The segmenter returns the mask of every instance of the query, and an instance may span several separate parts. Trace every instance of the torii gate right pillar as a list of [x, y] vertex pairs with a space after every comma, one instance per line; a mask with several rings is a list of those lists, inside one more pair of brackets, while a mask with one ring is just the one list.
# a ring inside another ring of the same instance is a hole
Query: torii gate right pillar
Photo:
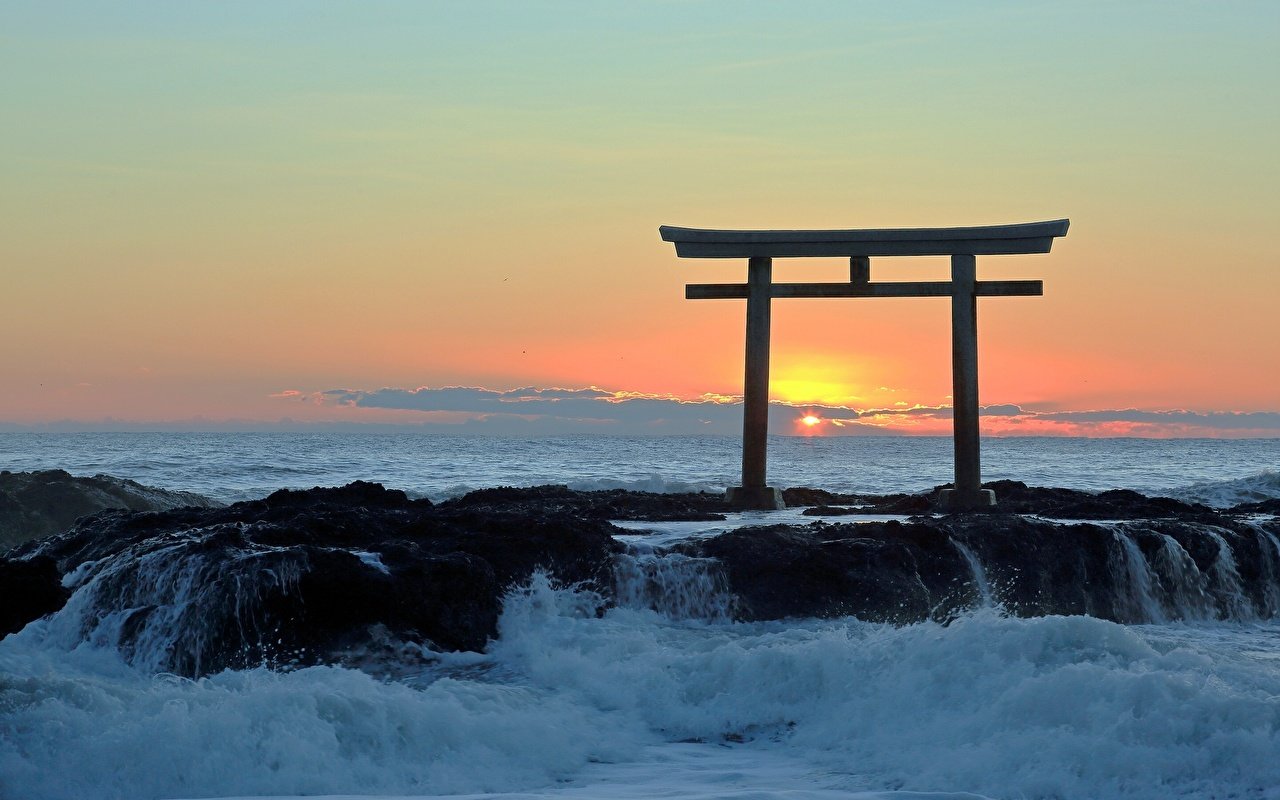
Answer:
[[943, 490], [939, 499], [944, 508], [952, 511], [989, 507], [995, 504], [994, 491], [981, 488], [977, 346], [976, 257], [970, 254], [951, 255], [952, 313], [952, 347], [954, 467], [955, 473], [954, 488]]

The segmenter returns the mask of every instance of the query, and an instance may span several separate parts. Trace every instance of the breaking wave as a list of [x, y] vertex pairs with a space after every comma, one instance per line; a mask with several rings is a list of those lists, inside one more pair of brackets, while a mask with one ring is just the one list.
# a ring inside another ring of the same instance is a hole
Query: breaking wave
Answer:
[[1280, 471], [1264, 470], [1246, 477], [1227, 480], [1198, 482], [1179, 488], [1167, 490], [1169, 495], [1182, 500], [1201, 503], [1215, 508], [1228, 508], [1239, 504], [1264, 501], [1269, 499], [1280, 498]]
[[[1280, 783], [1280, 665], [1273, 656], [1280, 631], [1275, 625], [1125, 626], [1086, 617], [1013, 618], [979, 608], [947, 625], [932, 623], [895, 627], [844, 619], [742, 624], [693, 619], [688, 604], [669, 614], [650, 609], [652, 597], [602, 613], [602, 597], [555, 586], [541, 573], [506, 598], [498, 637], [484, 654], [430, 654], [431, 662], [396, 680], [339, 667], [314, 667], [291, 672], [229, 671], [196, 681], [136, 671], [113, 651], [82, 644], [68, 651], [49, 647], [38, 621], [0, 647], [0, 796], [29, 800], [262, 794], [499, 792], [538, 787], [556, 796], [588, 771], [627, 761], [651, 777], [668, 769], [655, 747], [678, 742], [745, 764], [798, 763], [813, 790], [967, 791], [994, 797], [1109, 797], [1140, 798], [1260, 796]], [[685, 563], [684, 573], [705, 585], [706, 571]], [[632, 563], [625, 568], [651, 582], [655, 571]]]

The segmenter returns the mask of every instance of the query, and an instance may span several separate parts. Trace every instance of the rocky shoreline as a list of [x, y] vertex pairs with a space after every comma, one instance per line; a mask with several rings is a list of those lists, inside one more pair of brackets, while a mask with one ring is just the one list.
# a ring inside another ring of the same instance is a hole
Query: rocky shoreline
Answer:
[[977, 605], [998, 604], [1014, 615], [1085, 614], [1121, 622], [1268, 618], [1280, 615], [1280, 526], [1267, 502], [1224, 511], [1123, 491], [1095, 494], [1001, 482], [993, 484], [1002, 505], [985, 513], [937, 515], [930, 495], [854, 496], [809, 489], [787, 489], [786, 501], [812, 515], [905, 515], [901, 519], [757, 525], [679, 541], [667, 547], [644, 546], [643, 530], [618, 528], [612, 521], [724, 520], [723, 500], [717, 495], [571, 490], [562, 486], [486, 489], [437, 504], [359, 481], [339, 488], [276, 492], [265, 499], [226, 506], [102, 511], [80, 519], [66, 532], [31, 540], [0, 555], [0, 634], [12, 633], [45, 616], [38, 635], [113, 646], [138, 667], [192, 676], [257, 665], [284, 668], [320, 663], [350, 663], [378, 648], [416, 648], [418, 652], [482, 649], [495, 637], [504, 596], [537, 573], [594, 593], [601, 614], [611, 605], [643, 605], [674, 616], [716, 615], [743, 621], [846, 616], [897, 624], [948, 620]]
[[0, 470], [0, 552], [30, 540], [40, 538], [69, 529], [78, 518], [109, 509], [125, 509], [133, 511], [156, 511], [185, 507], [216, 507], [222, 504], [195, 493], [168, 490], [147, 486], [134, 481], [101, 474], [90, 477], [73, 476], [63, 470], [43, 470], [31, 472], [13, 472]]

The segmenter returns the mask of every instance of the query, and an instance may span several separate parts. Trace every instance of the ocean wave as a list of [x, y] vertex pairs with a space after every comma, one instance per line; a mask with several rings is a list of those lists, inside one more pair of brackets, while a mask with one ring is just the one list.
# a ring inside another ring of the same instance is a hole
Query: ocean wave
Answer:
[[1226, 480], [1197, 482], [1183, 487], [1166, 490], [1168, 495], [1179, 499], [1191, 502], [1198, 502], [1215, 508], [1227, 508], [1243, 503], [1257, 502], [1280, 497], [1280, 471], [1264, 470], [1246, 477]]
[[585, 705], [617, 708], [673, 739], [751, 740], [756, 746], [786, 748], [834, 773], [846, 774], [842, 789], [895, 788], [916, 791], [969, 791], [997, 797], [1203, 797], [1211, 789], [1221, 796], [1246, 796], [1280, 784], [1280, 672], [1273, 658], [1238, 654], [1218, 641], [1211, 648], [1179, 629], [1170, 637], [1162, 629], [1128, 627], [1088, 617], [1010, 618], [988, 609], [962, 617], [949, 626], [930, 624], [895, 627], [842, 620], [683, 628], [651, 624], [640, 611], [616, 610], [601, 621], [555, 613], [553, 602], [532, 600], [509, 606], [494, 653], [519, 664], [536, 684], [581, 696]]
[[640, 491], [663, 494], [694, 493], [702, 492], [714, 494], [724, 494], [726, 485], [703, 482], [682, 480], [667, 478], [657, 474], [651, 474], [643, 477], [628, 479], [606, 478], [572, 481], [568, 483], [568, 488], [585, 491], [621, 489], [631, 491]]
[[631, 737], [607, 716], [576, 705], [573, 700], [529, 687], [444, 678], [422, 688], [380, 679], [360, 671], [326, 666], [281, 673], [266, 670], [230, 671], [195, 681], [169, 676], [142, 676], [110, 663], [110, 655], [98, 653], [97, 664], [82, 670], [36, 656], [0, 658], [0, 797], [28, 800], [101, 800], [199, 796], [406, 793], [436, 794], [504, 790], [553, 784], [593, 761], [628, 757]]
[[744, 624], [680, 621], [644, 608], [614, 608], [601, 615], [598, 595], [561, 588], [540, 575], [506, 599], [498, 637], [483, 656], [445, 656], [421, 683], [390, 681], [345, 668], [316, 667], [285, 673], [248, 669], [195, 681], [137, 673], [109, 652], [83, 647], [64, 653], [44, 648], [35, 625], [0, 645], [0, 796], [30, 798], [149, 798], [183, 796], [536, 792], [536, 796], [638, 797], [618, 790], [622, 782], [655, 782], [671, 772], [676, 746], [743, 774], [718, 786], [701, 784], [699, 797], [741, 797], [749, 764], [791, 765], [787, 797], [833, 792], [971, 792], [990, 797], [1070, 797], [1149, 798], [1262, 796], [1280, 783], [1280, 667], [1272, 656], [1276, 626], [1128, 627], [1086, 617], [1009, 618], [986, 608], [950, 623], [891, 627], [848, 618]]

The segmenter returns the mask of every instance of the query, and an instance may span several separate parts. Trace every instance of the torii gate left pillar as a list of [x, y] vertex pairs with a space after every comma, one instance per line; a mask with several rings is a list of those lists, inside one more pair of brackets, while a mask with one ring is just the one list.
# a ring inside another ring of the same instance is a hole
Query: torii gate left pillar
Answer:
[[[662, 239], [675, 243], [678, 257], [748, 258], [747, 284], [689, 284], [686, 289], [688, 299], [744, 298], [747, 302], [744, 389], [743, 456], [742, 486], [730, 488], [727, 500], [736, 507], [766, 509], [783, 507], [781, 493], [766, 484], [770, 315], [773, 297], [951, 297], [952, 321], [954, 483], [939, 499], [944, 509], [963, 510], [994, 505], [994, 493], [981, 487], [977, 353], [976, 298], [982, 296], [1043, 294], [1041, 281], [976, 281], [976, 255], [985, 254], [1049, 253], [1054, 238], [1066, 235], [1069, 222], [1065, 219], [1039, 223], [961, 228], [779, 231], [706, 230], [661, 226]], [[919, 256], [950, 255], [952, 280], [944, 282], [870, 282], [870, 256]], [[810, 256], [849, 256], [850, 282], [772, 284], [772, 257], [805, 257]]]
[[738, 507], [758, 509], [777, 509], [785, 506], [779, 489], [767, 486], [766, 474], [772, 277], [772, 259], [768, 257], [750, 257], [748, 264], [743, 399], [743, 449], [741, 486], [729, 488], [726, 500], [729, 504]]

